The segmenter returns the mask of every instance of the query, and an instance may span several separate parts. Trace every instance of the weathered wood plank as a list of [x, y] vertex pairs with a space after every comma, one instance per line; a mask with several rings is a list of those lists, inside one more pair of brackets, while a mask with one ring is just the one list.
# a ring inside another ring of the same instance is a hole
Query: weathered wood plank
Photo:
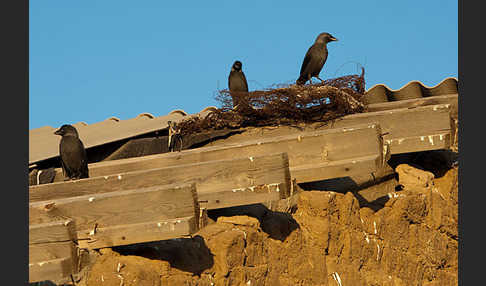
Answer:
[[365, 122], [375, 122], [379, 124], [383, 133], [387, 133], [388, 139], [397, 139], [403, 137], [409, 137], [415, 135], [422, 135], [426, 136], [428, 132], [440, 130], [450, 130], [450, 105], [446, 104], [438, 104], [440, 105], [421, 106], [413, 108], [404, 108], [355, 114], [348, 115], [334, 121], [329, 127], [334, 128], [357, 124], [361, 124]]
[[365, 120], [366, 124], [358, 124], [354, 126], [340, 127], [332, 129], [309, 132], [297, 132], [280, 136], [250, 140], [219, 146], [204, 147], [177, 152], [103, 162], [94, 163], [89, 165], [91, 177], [105, 176], [146, 169], [169, 167], [185, 164], [189, 164], [240, 157], [253, 157], [279, 152], [288, 154], [290, 168], [302, 165], [318, 164], [323, 162], [323, 157], [329, 161], [336, 161], [377, 154], [382, 154], [382, 147], [380, 126], [373, 123], [369, 120]]
[[75, 223], [71, 220], [60, 220], [56, 221], [44, 223], [39, 224], [29, 225], [29, 244], [33, 244], [53, 242], [73, 241], [77, 240], [75, 229]]
[[186, 236], [190, 236], [198, 230], [198, 218], [193, 216], [181, 218], [149, 222], [134, 224], [120, 225], [102, 228], [97, 228], [96, 232], [91, 235], [88, 233], [80, 232], [79, 247], [82, 248], [93, 249], [131, 244], [145, 242], [169, 239]]
[[137, 171], [101, 177], [96, 177], [87, 179], [34, 186], [30, 186], [30, 202], [76, 196], [149, 187], [155, 185], [162, 185], [175, 183], [196, 182], [198, 193], [216, 190], [227, 190], [264, 184], [279, 183], [284, 183], [280, 195], [285, 198], [289, 193], [290, 179], [287, 154], [281, 153], [271, 155], [212, 161], [200, 163], [180, 165], [162, 168]]
[[58, 279], [77, 272], [77, 267], [78, 255], [76, 243], [77, 237], [75, 230], [75, 223], [69, 219], [64, 219], [38, 224], [33, 224], [29, 225], [29, 273], [32, 275], [28, 278], [34, 281], [39, 281], [48, 280], [54, 278]]
[[[125, 158], [138, 157], [169, 152], [168, 145], [168, 136], [160, 136], [156, 138], [143, 138], [131, 139], [103, 160], [105, 161], [110, 160], [116, 160]], [[225, 129], [221, 130], [216, 130], [185, 135], [182, 142], [175, 140], [174, 150], [183, 150], [188, 149], [192, 146], [198, 144], [220, 137], [228, 136], [229, 134], [239, 132], [236, 130]], [[64, 180], [63, 176], [59, 176], [54, 180], [59, 181]]]
[[392, 154], [396, 154], [416, 152], [442, 149], [446, 149], [450, 148], [451, 144], [451, 134], [450, 130], [445, 132], [441, 132], [437, 134], [432, 134], [425, 136], [418, 136], [404, 137], [397, 139], [385, 139], [385, 142], [389, 144], [390, 149], [392, 150]]
[[55, 259], [63, 258], [68, 257], [72, 257], [72, 248], [76, 245], [71, 241], [66, 241], [62, 242], [49, 243], [33, 244], [29, 244], [29, 263], [40, 262]]
[[[423, 106], [412, 108], [405, 108], [381, 111], [348, 115], [330, 124], [329, 128], [341, 127], [371, 121], [379, 124], [384, 135], [382, 139], [386, 142], [390, 141], [398, 142], [398, 140], [408, 141], [405, 145], [392, 144], [389, 150], [391, 154], [395, 154], [422, 151], [420, 148], [424, 146], [419, 139], [424, 136], [440, 134], [451, 133], [451, 126], [450, 105], [446, 104], [440, 104], [438, 105]], [[446, 149], [450, 147], [447, 144], [426, 146], [426, 150]], [[444, 144], [450, 142], [444, 140]]]
[[[282, 183], [275, 183], [271, 184], [253, 186], [213, 192], [200, 192], [199, 197], [201, 206], [208, 209], [215, 209], [250, 204], [267, 202], [280, 200], [282, 197], [280, 192], [290, 187], [289, 185]], [[241, 203], [243, 201], [246, 203]]]
[[307, 182], [316, 181], [316, 177], [320, 180], [343, 177], [360, 174], [369, 174], [377, 170], [378, 166], [381, 166], [382, 162], [382, 157], [377, 154], [368, 156], [323, 163], [311, 165], [304, 165], [291, 168], [290, 171], [293, 178], [297, 179], [297, 182]]
[[[178, 186], [155, 186], [147, 188], [86, 195], [47, 201], [34, 202], [29, 204], [29, 224], [61, 217], [75, 220], [78, 239], [82, 237], [81, 232], [89, 234], [99, 228], [111, 227], [121, 225], [140, 223], [185, 217], [199, 217], [199, 212], [195, 184], [186, 184]], [[50, 205], [49, 211], [45, 211], [45, 205]], [[197, 230], [197, 223], [195, 222], [195, 226]]]
[[[77, 245], [71, 241], [65, 241], [63, 242], [54, 242], [34, 244], [29, 244], [29, 272], [30, 274], [32, 269], [33, 279], [37, 281], [49, 280], [52, 277], [62, 278], [70, 274], [77, 273], [78, 271], [77, 267], [78, 257]], [[46, 265], [46, 267], [42, 266]]]
[[453, 118], [457, 118], [458, 108], [458, 94], [456, 93], [454, 94], [450, 94], [435, 96], [404, 100], [379, 103], [375, 103], [367, 105], [367, 111], [372, 112], [390, 110], [404, 108], [412, 108], [422, 106], [444, 104], [450, 104], [451, 108], [451, 115]]
[[71, 257], [65, 257], [41, 262], [29, 263], [29, 283], [39, 282], [49, 280], [55, 281], [63, 278], [69, 276], [72, 272], [72, 265], [73, 263]]

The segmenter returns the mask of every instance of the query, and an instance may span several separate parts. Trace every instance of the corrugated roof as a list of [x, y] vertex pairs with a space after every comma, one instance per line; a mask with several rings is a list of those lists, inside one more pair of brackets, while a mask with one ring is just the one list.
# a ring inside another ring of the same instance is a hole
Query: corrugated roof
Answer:
[[[111, 117], [103, 121], [91, 124], [80, 122], [73, 124], [78, 131], [80, 138], [83, 142], [86, 148], [90, 148], [96, 146], [121, 140], [164, 129], [168, 127], [167, 121], [172, 121], [177, 122], [188, 116], [195, 116], [204, 117], [217, 108], [212, 106], [204, 109], [198, 113], [189, 115], [182, 110], [177, 110], [171, 111], [168, 115], [156, 117], [149, 113], [143, 113], [134, 118], [125, 120], [121, 120], [115, 117]], [[37, 162], [56, 157], [59, 155], [59, 143], [61, 137], [53, 134], [57, 128], [49, 126], [29, 130], [29, 165]]]
[[429, 87], [418, 81], [410, 81], [398, 90], [394, 90], [383, 84], [376, 84], [365, 92], [365, 99], [367, 103], [376, 103], [409, 99], [449, 94], [458, 94], [458, 79], [453, 77], [448, 77], [435, 86]]
[[[88, 124], [84, 122], [80, 122], [73, 124], [77, 129], [82, 140], [86, 148], [89, 148], [129, 138], [167, 128], [167, 121], [172, 121], [177, 122], [188, 116], [197, 116], [204, 117], [217, 108], [212, 105], [195, 114], [189, 115], [184, 110], [174, 110], [164, 116], [156, 117], [149, 113], [141, 113], [137, 117], [125, 120], [121, 120], [116, 117], [111, 117], [103, 121], [92, 124]], [[458, 79], [450, 77], [445, 79], [435, 86], [429, 87], [418, 81], [411, 81], [398, 90], [393, 90], [383, 84], [378, 84], [372, 87], [365, 92], [365, 98], [368, 103], [375, 103], [448, 94], [458, 93]], [[29, 131], [29, 165], [48, 159], [59, 156], [59, 145], [60, 137], [52, 133], [57, 129], [49, 126], [45, 126]]]

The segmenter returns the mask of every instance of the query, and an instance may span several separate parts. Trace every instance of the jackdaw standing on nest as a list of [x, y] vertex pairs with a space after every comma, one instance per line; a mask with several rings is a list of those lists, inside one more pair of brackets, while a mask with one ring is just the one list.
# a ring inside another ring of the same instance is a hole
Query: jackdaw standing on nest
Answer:
[[242, 92], [248, 93], [248, 86], [247, 81], [245, 75], [242, 70], [242, 63], [237, 60], [232, 66], [231, 71], [228, 78], [228, 82], [229, 90], [233, 100], [233, 107], [235, 108], [239, 107], [240, 108], [249, 104], [242, 99], [247, 95]]
[[83, 144], [79, 137], [78, 133], [75, 127], [66, 123], [53, 133], [62, 136], [59, 147], [61, 162], [63, 173], [65, 180], [87, 178], [89, 177], [89, 173], [88, 169], [86, 152]]
[[311, 77], [315, 77], [323, 82], [323, 80], [319, 78], [319, 74], [321, 70], [327, 59], [328, 54], [327, 47], [327, 43], [338, 40], [329, 33], [324, 32], [324, 33], [319, 34], [314, 43], [308, 50], [306, 54], [300, 70], [300, 75], [296, 82], [297, 85], [303, 85], [309, 80], [312, 85]]

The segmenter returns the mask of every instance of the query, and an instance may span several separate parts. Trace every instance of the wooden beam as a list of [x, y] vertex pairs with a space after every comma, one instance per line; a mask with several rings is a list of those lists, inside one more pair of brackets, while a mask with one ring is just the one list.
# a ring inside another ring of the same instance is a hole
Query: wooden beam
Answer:
[[32, 244], [29, 245], [29, 273], [33, 276], [28, 278], [34, 281], [42, 281], [54, 278], [61, 278], [78, 272], [77, 266], [78, 258], [77, 245], [71, 241], [65, 241], [63, 242], [55, 242]]
[[[382, 146], [380, 126], [368, 120], [365, 124], [358, 124], [354, 126], [339, 127], [332, 129], [308, 132], [297, 132], [280, 136], [262, 138], [218, 146], [205, 147], [170, 153], [95, 163], [89, 165], [90, 177], [105, 176], [111, 176], [127, 172], [157, 168], [169, 167], [174, 168], [179, 165], [190, 164], [241, 157], [250, 158], [278, 152], [287, 153], [290, 167], [292, 168], [304, 165], [311, 167], [316, 164], [375, 155], [382, 156]], [[36, 189], [32, 186], [31, 199]], [[311, 179], [320, 180], [319, 176]]]
[[457, 93], [453, 94], [450, 94], [412, 99], [379, 103], [375, 103], [367, 105], [367, 112], [372, 112], [390, 110], [404, 108], [412, 108], [422, 106], [444, 104], [450, 104], [451, 108], [451, 115], [453, 118], [457, 118], [458, 108], [458, 94]]
[[29, 244], [34, 244], [54, 242], [75, 241], [77, 240], [75, 229], [75, 225], [72, 220], [68, 219], [69, 220], [61, 220], [44, 223], [39, 224], [29, 225]]
[[73, 241], [66, 241], [62, 242], [45, 243], [37, 244], [29, 244], [29, 263], [40, 262], [55, 259], [63, 258], [67, 257], [71, 258], [73, 253], [72, 250], [75, 245]]
[[293, 178], [297, 179], [297, 182], [306, 182], [317, 181], [316, 178], [321, 180], [344, 177], [361, 174], [369, 174], [376, 171], [378, 166], [382, 165], [382, 156], [377, 154], [367, 156], [330, 162], [328, 162], [312, 165], [305, 165], [294, 167], [290, 169]]
[[127, 224], [101, 228], [97, 228], [96, 232], [91, 235], [89, 233], [79, 232], [80, 238], [78, 241], [80, 248], [94, 249], [124, 245], [152, 241], [156, 241], [180, 237], [189, 236], [197, 232], [199, 224], [198, 219], [193, 216], [181, 218], [133, 224]]
[[440, 104], [438, 105], [432, 105], [409, 108], [402, 108], [396, 109], [362, 113], [348, 115], [338, 119], [329, 124], [329, 128], [344, 127], [350, 125], [361, 124], [367, 122], [375, 122], [379, 124], [383, 132], [393, 134], [392, 138], [403, 137], [407, 135], [419, 135], [431, 130], [444, 129], [450, 128], [450, 104]]
[[[98, 194], [92, 194], [46, 201], [33, 202], [29, 204], [29, 223], [32, 224], [36, 222], [50, 220], [57, 217], [62, 217], [75, 220], [78, 239], [83, 238], [87, 234], [96, 233], [97, 228], [103, 228], [129, 224], [133, 224], [187, 217], [199, 217], [199, 212], [195, 184], [186, 184], [178, 186], [153, 186], [148, 188], [118, 191]], [[197, 222], [194, 222], [194, 229], [197, 229]], [[47, 211], [45, 205], [49, 206]]]
[[[412, 108], [420, 106], [446, 104], [450, 105], [450, 116], [452, 119], [450, 132], [446, 132], [447, 134], [441, 133], [443, 138], [448, 138], [443, 143], [443, 148], [434, 144], [426, 145], [422, 144], [423, 140], [418, 141], [417, 138], [422, 138], [423, 135], [419, 137], [415, 136], [413, 140], [410, 137], [406, 141], [410, 143], [414, 142], [414, 147], [412, 150], [420, 151], [451, 148], [454, 144], [454, 138], [456, 130], [456, 123], [458, 119], [458, 95], [457, 93], [451, 94], [414, 99], [396, 101], [372, 104], [368, 105], [368, 111], [380, 111], [401, 108]], [[401, 138], [394, 138], [398, 140], [393, 140], [392, 144], [398, 143], [400, 141], [405, 141], [406, 135]], [[397, 151], [397, 147], [393, 147], [394, 152]], [[436, 135], [438, 134], [430, 134], [426, 137]], [[403, 151], [399, 151], [400, 153], [404, 153]], [[441, 136], [439, 134], [439, 141]], [[402, 148], [405, 146], [399, 146]]]
[[[103, 160], [104, 161], [111, 160], [115, 160], [127, 158], [144, 156], [169, 152], [168, 147], [168, 136], [159, 136], [155, 138], [150, 137], [148, 138], [141, 138], [131, 139]], [[228, 136], [233, 133], [237, 133], [238, 130], [225, 129], [221, 130], [218, 130], [202, 132], [193, 134], [189, 134], [185, 136], [181, 147], [181, 142], [177, 141], [176, 140], [174, 150], [182, 150], [189, 149], [191, 146], [215, 139], [215, 138]], [[63, 181], [63, 176], [58, 176], [55, 181]]]
[[[175, 183], [196, 182], [198, 194], [214, 191], [229, 191], [233, 189], [275, 183], [283, 183], [280, 194], [283, 198], [288, 196], [290, 183], [287, 154], [281, 153], [270, 155], [221, 160], [190, 164], [178, 165], [171, 167], [143, 170], [80, 180], [33, 186], [29, 188], [31, 202], [41, 201], [93, 194], [142, 188], [158, 185], [163, 185]], [[245, 204], [244, 200], [239, 202]]]
[[208, 209], [214, 209], [251, 204], [268, 202], [277, 201], [283, 198], [281, 195], [282, 192], [289, 189], [290, 185], [283, 183], [275, 183], [271, 184], [266, 184], [220, 191], [206, 192], [200, 192], [199, 197], [201, 206]]
[[[450, 114], [451, 109], [449, 104], [421, 106], [412, 108], [404, 108], [348, 115], [329, 124], [326, 128], [331, 128], [342, 127], [367, 122], [375, 122], [379, 124], [384, 135], [383, 140], [387, 143], [392, 143], [389, 147], [390, 154], [397, 154], [429, 150], [447, 149], [451, 146], [450, 141], [445, 139], [450, 137], [451, 132], [452, 120]], [[421, 138], [432, 136], [440, 136], [441, 133], [444, 140], [437, 140], [435, 144], [425, 145]], [[403, 141], [403, 145], [398, 143]]]
[[31, 282], [47, 280], [55, 278], [58, 279], [78, 272], [77, 266], [78, 256], [77, 247], [75, 243], [77, 239], [74, 222], [69, 219], [63, 219], [39, 224], [33, 224], [29, 225], [29, 270]]
[[433, 150], [444, 149], [448, 149], [452, 146], [451, 137], [451, 130], [440, 132], [434, 134], [432, 132], [425, 136], [420, 135], [400, 138], [396, 139], [385, 139], [385, 141], [388, 145], [391, 151], [391, 154], [398, 154]]
[[63, 278], [69, 276], [72, 272], [72, 261], [70, 257], [64, 257], [62, 258], [55, 259], [39, 262], [29, 263], [29, 283], [39, 282], [49, 280], [55, 281]]

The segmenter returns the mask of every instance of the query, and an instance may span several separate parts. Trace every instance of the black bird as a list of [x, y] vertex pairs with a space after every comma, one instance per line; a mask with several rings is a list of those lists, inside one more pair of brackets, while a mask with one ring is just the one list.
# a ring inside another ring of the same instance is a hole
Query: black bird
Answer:
[[89, 177], [89, 173], [88, 169], [86, 152], [83, 144], [79, 137], [78, 133], [75, 127], [66, 123], [53, 133], [62, 136], [59, 147], [60, 156], [63, 173], [65, 180], [87, 178]]
[[232, 66], [231, 71], [228, 78], [228, 82], [229, 90], [233, 99], [233, 108], [242, 104], [241, 100], [243, 95], [237, 93], [244, 92], [248, 92], [248, 86], [247, 81], [245, 75], [242, 70], [242, 63], [237, 60]]
[[321, 70], [327, 59], [328, 54], [327, 47], [327, 43], [338, 40], [329, 33], [324, 32], [324, 33], [319, 34], [314, 43], [308, 50], [306, 54], [300, 70], [300, 75], [295, 84], [301, 85], [305, 84], [309, 79], [312, 85], [311, 77], [315, 77], [322, 81], [324, 81], [318, 77]]
[[168, 122], [167, 120], [169, 134], [168, 137], [168, 151], [172, 153], [175, 149], [177, 140], [179, 143], [179, 152], [181, 151], [182, 147], [182, 136], [179, 129], [177, 128], [177, 124], [174, 122], [169, 120]]

